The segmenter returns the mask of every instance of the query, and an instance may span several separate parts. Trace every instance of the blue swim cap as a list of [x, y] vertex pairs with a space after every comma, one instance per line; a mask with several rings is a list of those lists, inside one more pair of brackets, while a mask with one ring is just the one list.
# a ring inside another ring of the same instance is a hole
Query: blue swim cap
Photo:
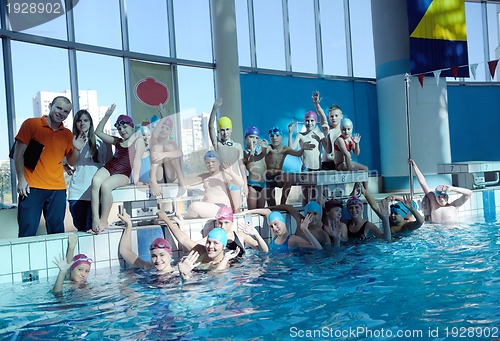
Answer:
[[256, 126], [251, 126], [247, 128], [245, 132], [244, 137], [245, 139], [248, 136], [258, 136], [260, 135], [260, 131], [259, 130]]
[[406, 217], [408, 212], [408, 208], [404, 205], [398, 202], [399, 203], [394, 204], [390, 206], [390, 212], [393, 213], [397, 214], [404, 218]]
[[208, 159], [213, 158], [217, 159], [220, 163], [220, 158], [219, 154], [215, 151], [211, 150], [209, 150], [205, 153], [204, 158], [205, 163]]
[[267, 219], [268, 223], [268, 224], [273, 221], [276, 220], [277, 220], [285, 224], [286, 224], [286, 221], [284, 217], [281, 213], [277, 211], [274, 211], [270, 213]]
[[310, 212], [317, 212], [321, 217], [322, 213], [322, 209], [321, 207], [316, 201], [312, 200], [304, 207], [304, 211], [306, 214]]
[[341, 127], [345, 127], [348, 126], [353, 127], [353, 125], [352, 121], [348, 118], [343, 118], [340, 123]]
[[278, 127], [272, 127], [274, 128], [270, 129], [268, 133], [269, 135], [274, 134], [278, 135], [283, 136], [283, 134], [280, 128]]
[[219, 228], [213, 228], [208, 234], [207, 239], [214, 239], [219, 241], [223, 244], [224, 248], [227, 244], [227, 235], [226, 233], [223, 229]]

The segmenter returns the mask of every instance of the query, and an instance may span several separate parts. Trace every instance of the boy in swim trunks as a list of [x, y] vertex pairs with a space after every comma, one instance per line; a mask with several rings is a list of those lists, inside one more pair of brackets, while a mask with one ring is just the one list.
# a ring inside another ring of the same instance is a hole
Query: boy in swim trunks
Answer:
[[[299, 132], [293, 140], [293, 133], [297, 125], [293, 120], [288, 126], [289, 135], [288, 138], [288, 144], [291, 149], [296, 149], [297, 145], [303, 146], [303, 144], [307, 142], [315, 147], [309, 150], [305, 150], [302, 156], [302, 164], [301, 172], [319, 171], [321, 167], [320, 158], [321, 160], [321, 145], [326, 153], [331, 153], [331, 146], [324, 134], [328, 134], [328, 129], [325, 125], [324, 133], [322, 133], [316, 129], [317, 119], [317, 114], [311, 111], [307, 111], [304, 116], [304, 126], [306, 130], [305, 132]], [[303, 205], [313, 199], [318, 199], [318, 192], [315, 187], [310, 190], [308, 188], [302, 187]]]
[[265, 140], [260, 140], [259, 137], [260, 133], [258, 128], [254, 126], [250, 126], [246, 130], [244, 135], [246, 144], [243, 161], [248, 171], [248, 176], [247, 180], [248, 186], [248, 190], [247, 205], [248, 209], [263, 208], [266, 200], [263, 189], [264, 190], [266, 186], [265, 174], [267, 169], [265, 159], [268, 147], [268, 142]]
[[327, 137], [328, 143], [332, 146], [329, 153], [324, 152], [322, 154], [321, 170], [336, 170], [336, 166], [334, 161], [334, 157], [333, 146], [335, 141], [341, 134], [340, 127], [340, 123], [343, 117], [343, 114], [341, 109], [338, 105], [334, 104], [328, 109], [328, 119], [326, 116], [320, 104], [321, 99], [318, 90], [313, 93], [312, 99], [316, 109], [317, 114], [320, 116], [320, 123], [323, 129], [326, 125], [328, 128], [328, 133], [324, 135]]
[[[441, 223], [456, 222], [458, 219], [458, 207], [462, 206], [469, 199], [472, 194], [471, 190], [464, 188], [445, 185], [441, 185], [436, 187], [435, 191], [432, 191], [426, 182], [425, 178], [416, 164], [414, 160], [410, 159], [408, 161], [411, 166], [412, 166], [418, 181], [430, 203], [431, 217], [432, 222], [437, 223]], [[463, 195], [449, 204], [448, 192], [452, 190]]]
[[283, 191], [281, 199], [281, 204], [286, 204], [287, 197], [291, 186], [283, 179], [283, 164], [287, 155], [298, 156], [298, 157], [302, 156], [305, 150], [309, 150], [315, 147], [307, 141], [302, 145], [301, 149], [297, 151], [282, 144], [283, 140], [283, 134], [280, 128], [274, 126], [269, 132], [270, 144], [265, 159], [267, 168], [266, 177], [266, 195], [268, 206], [276, 206], [275, 193], [275, 187], [283, 187]]
[[247, 183], [246, 170], [243, 160], [243, 149], [240, 143], [235, 142], [231, 139], [232, 127], [232, 121], [227, 117], [220, 117], [217, 125], [218, 129], [215, 128], [216, 113], [218, 108], [222, 105], [222, 99], [218, 98], [213, 105], [208, 124], [208, 129], [211, 142], [215, 149], [219, 154], [221, 158], [221, 163], [229, 162], [234, 172], [240, 176], [245, 183], [241, 186], [230, 185], [229, 189], [230, 191], [231, 205], [235, 213], [241, 211], [242, 197], [242, 190], [245, 197], [248, 192], [248, 187]]

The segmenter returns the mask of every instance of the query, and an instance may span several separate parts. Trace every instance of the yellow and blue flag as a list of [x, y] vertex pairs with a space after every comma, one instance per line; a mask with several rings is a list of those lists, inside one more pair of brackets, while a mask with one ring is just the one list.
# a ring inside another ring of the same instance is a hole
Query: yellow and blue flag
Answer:
[[421, 74], [441, 70], [441, 76], [452, 76], [451, 67], [459, 67], [458, 77], [469, 77], [467, 43], [465, 9], [465, 0], [407, 0], [407, 5], [410, 39], [410, 69], [412, 74]]

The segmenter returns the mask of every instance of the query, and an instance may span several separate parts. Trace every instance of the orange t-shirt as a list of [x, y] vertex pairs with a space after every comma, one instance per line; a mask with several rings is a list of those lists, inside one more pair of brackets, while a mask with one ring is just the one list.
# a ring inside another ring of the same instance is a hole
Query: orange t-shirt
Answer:
[[46, 116], [39, 118], [30, 118], [24, 121], [15, 139], [27, 145], [29, 144], [32, 138], [45, 146], [34, 171], [24, 167], [24, 175], [30, 187], [39, 189], [56, 190], [66, 189], [64, 177], [63, 161], [65, 157], [69, 156], [73, 153], [74, 149], [72, 141], [73, 135], [71, 131], [62, 125], [55, 131], [50, 128], [47, 121]]

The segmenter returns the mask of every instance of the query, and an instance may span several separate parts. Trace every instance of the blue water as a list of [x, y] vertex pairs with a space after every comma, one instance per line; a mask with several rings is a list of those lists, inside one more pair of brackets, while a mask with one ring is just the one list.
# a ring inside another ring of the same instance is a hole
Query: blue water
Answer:
[[282, 256], [269, 256], [250, 251], [241, 263], [225, 272], [217, 274], [196, 273], [194, 280], [183, 283], [177, 278], [161, 281], [144, 271], [121, 271], [117, 269], [110, 273], [99, 272], [90, 278], [87, 289], [66, 289], [63, 298], [56, 298], [49, 292], [53, 281], [0, 286], [0, 338], [7, 340], [63, 339], [138, 340], [202, 340], [206, 339], [295, 340], [315, 335], [315, 339], [373, 340], [394, 339], [406, 340], [449, 339], [491, 339], [500, 337], [500, 232], [498, 223], [476, 223], [448, 227], [426, 225], [412, 234], [388, 243], [379, 241], [317, 252], [306, 252]]

